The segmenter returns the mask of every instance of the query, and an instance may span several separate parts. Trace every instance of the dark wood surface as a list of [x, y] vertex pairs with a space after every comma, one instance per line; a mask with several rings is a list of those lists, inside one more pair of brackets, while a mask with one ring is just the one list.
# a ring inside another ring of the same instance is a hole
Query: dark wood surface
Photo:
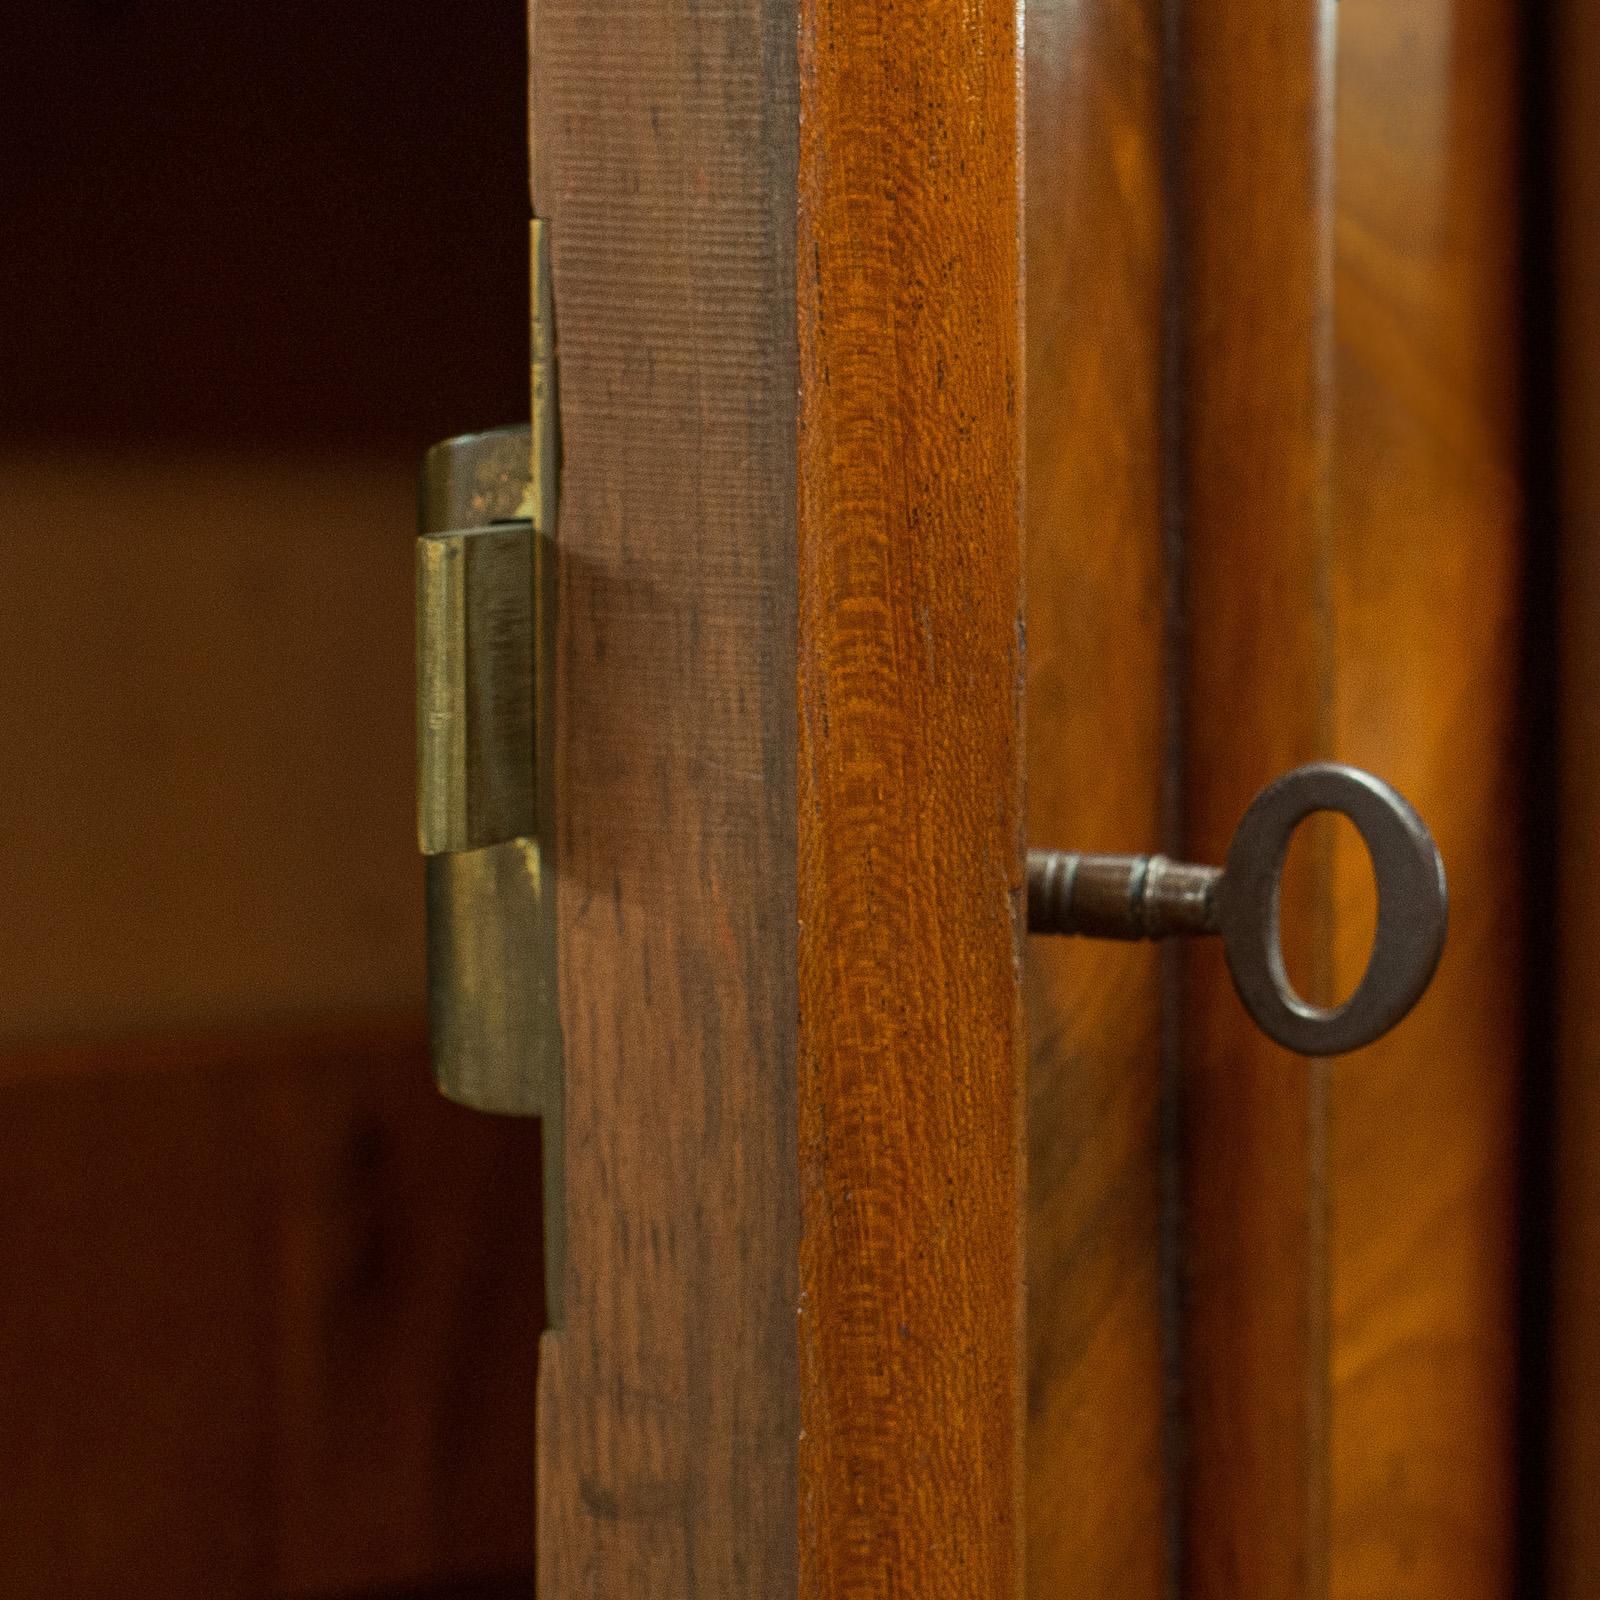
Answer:
[[[1332, 580], [1330, 512], [1332, 210], [1328, 35], [1314, 7], [1283, 0], [1265, 5], [1225, 0], [1186, 11], [1178, 39], [1178, 476], [1187, 623], [1180, 672], [1184, 721], [1183, 844], [1188, 859], [1219, 862], [1247, 801], [1262, 783], [1302, 761], [1331, 754]], [[1184, 1404], [1183, 1592], [1195, 1600], [1298, 1600], [1325, 1592], [1329, 1356], [1324, 1174], [1328, 1067], [1291, 1058], [1254, 1028], [1231, 990], [1219, 948], [1189, 947], [1182, 1003]], [[1283, 893], [1284, 946], [1317, 995], [1329, 984], [1331, 863], [1326, 847], [1311, 850]]]
[[288, 1594], [312, 1594], [515, 1572], [531, 1576], [536, 1358], [529, 1340], [545, 1323], [537, 1130], [528, 1120], [487, 1117], [444, 1102], [432, 1085], [425, 1042], [409, 1029], [320, 1057], [291, 1055], [266, 1081], [263, 1123], [273, 1140], [279, 1201], [277, 1252], [267, 1286], [275, 1327], [275, 1417], [281, 1466], [277, 1474], [278, 1586]]
[[1548, 1578], [1552, 1600], [1577, 1600], [1600, 1591], [1600, 1063], [1600, 1009], [1595, 1002], [1593, 974], [1600, 935], [1600, 451], [1600, 11], [1581, 0], [1555, 7], [1554, 49], [1544, 63], [1556, 69], [1543, 88], [1554, 108], [1553, 189], [1559, 223], [1559, 338], [1562, 627], [1559, 1030], [1559, 1074], [1554, 1127], [1560, 1156], [1556, 1214], [1552, 1381], [1548, 1398], [1552, 1448]]
[[870, 0], [801, 5], [799, 641], [799, 1113], [801, 1202], [800, 1594], [808, 1596], [1009, 1597], [1020, 1593], [1022, 1545], [1022, 1216], [1021, 401], [1017, 12], [1011, 5], [936, 3], [884, 11]]
[[348, 1597], [348, 1600], [534, 1600], [532, 1581], [528, 1576], [514, 1575], [510, 1576], [492, 1576], [420, 1590], [411, 1590], [401, 1594], [391, 1591], [374, 1592], [370, 1590], [358, 1597]]
[[[1121, 851], [1153, 850], [1163, 842], [1169, 721], [1163, 657], [1169, 577], [1164, 559], [1162, 472], [1164, 289], [1168, 261], [1163, 172], [1162, 7], [1151, 0], [1038, 1], [1027, 8], [1027, 819], [1030, 844]], [[1039, 1600], [1066, 1595], [1152, 1600], [1166, 1594], [1168, 1503], [1163, 1422], [1161, 960], [1154, 946], [1032, 938], [1027, 947], [1029, 1110], [1027, 1593]]]
[[[1523, 481], [1520, 121], [1517, 11], [1490, 0], [1455, 0], [1402, 13], [1382, 0], [1343, 0], [1338, 19], [1336, 317], [1332, 704], [1336, 753], [1394, 781], [1429, 820], [1450, 872], [1450, 937], [1440, 972], [1418, 1010], [1386, 1040], [1332, 1068], [1327, 1172], [1330, 1201], [1330, 1592], [1338, 1597], [1481, 1600], [1529, 1591], [1517, 1570], [1517, 1480], [1539, 1483], [1539, 1461], [1517, 1455], [1518, 1368], [1536, 1370], [1535, 1322], [1518, 1290], [1517, 1237], [1536, 1251], [1540, 1221], [1523, 1207], [1547, 1152], [1518, 1142], [1522, 1091], [1538, 1067], [1524, 1052], [1524, 916], [1535, 882], [1528, 865], [1553, 842], [1532, 816], [1549, 815], [1538, 767], [1539, 687], [1524, 678], [1524, 552], [1539, 531], [1527, 527]], [[1367, 945], [1350, 912], [1367, 869], [1354, 844], [1337, 856], [1333, 892], [1336, 978], [1342, 993], [1357, 980]], [[1537, 622], [1531, 650], [1548, 651], [1554, 632]]]
[[7, 306], [7, 382], [0, 391], [0, 439], [25, 441], [31, 451], [231, 447], [254, 454], [388, 452], [410, 473], [420, 450], [448, 434], [500, 424], [526, 414], [525, 346], [510, 336], [525, 314], [523, 0], [392, 0], [379, 15], [372, 7], [280, 0], [272, 12], [184, 0], [152, 6], [114, 3], [6, 9], [4, 95], [0, 97], [0, 206], [10, 247], [0, 256], [0, 304]]
[[567, 1084], [567, 1324], [544, 1340], [540, 1381], [540, 1580], [550, 1596], [691, 1600], [795, 1594], [798, 1196], [795, 1113], [795, 12], [774, 0], [705, 9], [685, 0], [626, 13], [590, 0], [538, 0], [533, 9], [533, 200], [551, 233], [563, 454], [557, 701], [557, 889]]
[[531, 1571], [535, 1331], [538, 1327], [537, 1147], [533, 1125], [477, 1118], [440, 1100], [427, 1079], [425, 1030], [408, 1023], [231, 1037], [171, 1037], [6, 1051], [0, 1070], [0, 1408], [0, 1587], [8, 1597], [215, 1599], [218, 1595], [337, 1594]]

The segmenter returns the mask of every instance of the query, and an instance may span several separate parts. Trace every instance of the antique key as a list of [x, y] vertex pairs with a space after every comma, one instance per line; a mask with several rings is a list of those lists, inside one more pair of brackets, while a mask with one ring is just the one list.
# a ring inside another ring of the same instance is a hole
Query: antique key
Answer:
[[[1443, 863], [1433, 839], [1417, 813], [1394, 788], [1369, 773], [1339, 763], [1317, 763], [1293, 770], [1268, 785], [1252, 801], [1235, 833], [1222, 869], [1176, 862], [1159, 855], [1129, 856], [1031, 850], [1027, 860], [1028, 931], [1121, 939], [1157, 939], [1177, 935], [1220, 933], [1235, 987], [1252, 1019], [1275, 1041], [1304, 1056], [1340, 1054], [1372, 1042], [1403, 1019], [1428, 986], [1442, 953], [1447, 923], [1447, 893]], [[1321, 810], [1342, 813], [1357, 827], [1370, 853], [1378, 898], [1377, 929], [1366, 969], [1353, 994], [1331, 1009], [1313, 1006], [1296, 993], [1284, 967], [1279, 930], [1280, 880], [1291, 834], [1304, 817]]]

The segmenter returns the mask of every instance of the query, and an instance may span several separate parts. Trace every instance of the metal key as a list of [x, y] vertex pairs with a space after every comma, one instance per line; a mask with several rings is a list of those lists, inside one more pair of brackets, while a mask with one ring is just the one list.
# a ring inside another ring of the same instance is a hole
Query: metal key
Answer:
[[[1365, 771], [1333, 762], [1299, 767], [1265, 787], [1250, 804], [1235, 833], [1222, 869], [1176, 862], [1159, 855], [1126, 856], [1031, 850], [1027, 861], [1028, 931], [1126, 940], [1218, 932], [1238, 994], [1253, 1019], [1272, 1039], [1301, 1055], [1346, 1053], [1374, 1041], [1400, 1021], [1425, 991], [1440, 960], [1447, 928], [1447, 892], [1442, 857], [1420, 816], [1393, 787]], [[1311, 1005], [1296, 993], [1285, 970], [1280, 941], [1279, 904], [1281, 875], [1292, 832], [1305, 817], [1320, 810], [1342, 813], [1357, 827], [1370, 853], [1378, 898], [1377, 930], [1365, 973], [1348, 999], [1332, 1009]]]

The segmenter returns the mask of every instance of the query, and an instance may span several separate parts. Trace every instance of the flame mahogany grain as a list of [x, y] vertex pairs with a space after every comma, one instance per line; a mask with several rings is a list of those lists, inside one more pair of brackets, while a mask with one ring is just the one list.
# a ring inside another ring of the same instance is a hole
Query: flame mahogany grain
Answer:
[[[1443, 0], [1403, 16], [1376, 0], [1346, 0], [1332, 29], [1300, 3], [1194, 7], [1180, 39], [1182, 502], [1189, 617], [1184, 687], [1188, 846], [1204, 860], [1222, 843], [1255, 783], [1314, 753], [1365, 764], [1399, 785], [1430, 820], [1452, 875], [1451, 943], [1436, 984], [1403, 1029], [1327, 1070], [1288, 1058], [1251, 1033], [1210, 951], [1191, 951], [1184, 1028], [1185, 1573], [1196, 1598], [1504, 1595], [1514, 1582], [1516, 1136], [1523, 1041], [1519, 858], [1522, 734], [1518, 727], [1523, 536], [1519, 401], [1516, 44], [1511, 13], [1484, 0]], [[1286, 909], [1314, 988], [1348, 992], [1365, 957], [1354, 912], [1365, 870], [1353, 847], [1323, 839]]]
[[[1027, 812], [1030, 843], [1125, 851], [1156, 849], [1163, 839], [1169, 726], [1162, 637], [1171, 581], [1164, 558], [1162, 473], [1164, 293], [1169, 243], [1163, 164], [1163, 7], [1154, 0], [1030, 0], [1027, 31]], [[1161, 955], [1153, 946], [1032, 938], [1027, 949], [1029, 1097], [1027, 1589], [1038, 1600], [1074, 1595], [1156, 1600], [1166, 1593], [1167, 1517], [1161, 1270]]]
[[[1184, 711], [1183, 844], [1187, 859], [1218, 861], [1248, 800], [1262, 782], [1304, 761], [1332, 754], [1327, 690], [1334, 656], [1328, 599], [1331, 580], [1329, 331], [1332, 233], [1327, 35], [1302, 0], [1222, 0], [1183, 10], [1178, 42], [1179, 481], [1187, 619], [1179, 670]], [[1182, 1006], [1184, 1403], [1183, 1592], [1195, 1600], [1307, 1600], [1326, 1571], [1327, 1320], [1324, 1162], [1327, 1066], [1292, 1059], [1255, 1029], [1230, 989], [1219, 949], [1187, 948]], [[1317, 851], [1301, 879], [1284, 885], [1284, 945], [1304, 951], [1318, 980], [1326, 982], [1331, 862]]]

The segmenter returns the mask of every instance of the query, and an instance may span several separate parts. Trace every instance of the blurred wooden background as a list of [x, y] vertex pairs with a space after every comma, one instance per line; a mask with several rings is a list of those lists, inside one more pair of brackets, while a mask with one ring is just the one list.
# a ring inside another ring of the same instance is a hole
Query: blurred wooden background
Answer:
[[525, 18], [521, 1], [262, 8], [74, 0], [7, 14], [0, 72], [0, 299], [7, 307], [0, 406], [1, 743], [7, 751], [0, 906], [0, 1594], [29, 1598], [531, 1593], [534, 1369], [540, 1286], [534, 1129], [475, 1117], [439, 1101], [426, 1074], [420, 868], [413, 836], [411, 543], [417, 457], [437, 437], [526, 415]]

